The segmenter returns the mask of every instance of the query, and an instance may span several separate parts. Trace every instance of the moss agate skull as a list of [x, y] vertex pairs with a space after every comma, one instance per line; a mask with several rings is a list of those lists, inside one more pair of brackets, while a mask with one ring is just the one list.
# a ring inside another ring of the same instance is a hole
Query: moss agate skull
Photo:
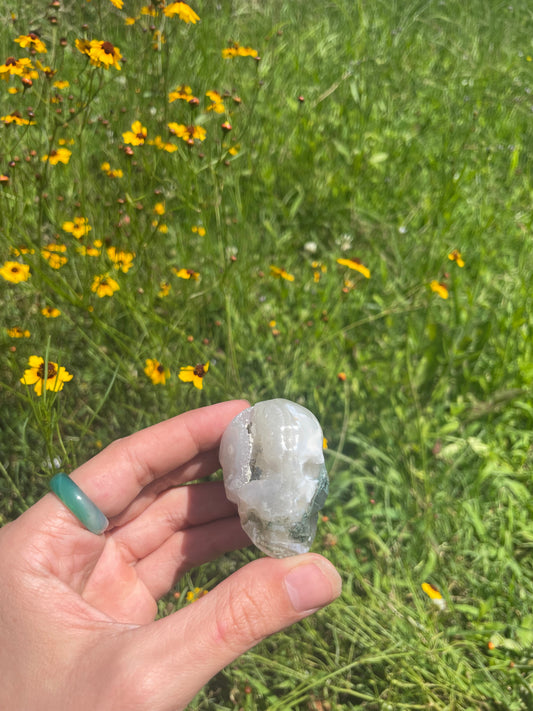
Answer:
[[317, 524], [317, 514], [324, 504], [328, 493], [328, 478], [323, 455], [323, 435], [319, 422], [311, 412], [300, 405], [285, 399], [262, 401], [238, 414], [228, 426], [222, 438], [220, 449], [220, 460], [223, 471], [226, 494], [229, 500], [237, 504], [242, 526], [255, 545], [268, 555], [279, 558], [307, 552], [314, 540]]

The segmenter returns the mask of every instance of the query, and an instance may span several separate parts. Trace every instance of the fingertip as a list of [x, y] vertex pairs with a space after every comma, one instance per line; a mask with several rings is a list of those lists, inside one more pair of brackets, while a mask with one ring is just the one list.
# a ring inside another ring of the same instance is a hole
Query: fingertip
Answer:
[[298, 613], [310, 614], [316, 610], [329, 604], [341, 594], [342, 580], [338, 572], [332, 564], [324, 557], [316, 554], [309, 554], [301, 557], [297, 564], [286, 573], [283, 582], [293, 609]]

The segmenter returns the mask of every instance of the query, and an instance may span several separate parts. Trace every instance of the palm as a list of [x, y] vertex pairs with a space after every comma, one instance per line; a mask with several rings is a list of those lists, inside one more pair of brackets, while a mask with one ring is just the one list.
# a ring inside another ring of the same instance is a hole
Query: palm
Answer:
[[131, 565], [123, 550], [122, 552], [111, 535], [99, 538], [78, 530], [74, 535], [50, 540], [50, 536], [44, 533], [43, 550], [49, 551], [53, 557], [47, 556], [48, 572], [67, 587], [62, 589], [62, 596], [71, 598], [71, 603], [83, 601], [89, 603], [87, 612], [94, 615], [94, 621], [100, 622], [103, 618], [136, 624], [148, 623], [153, 619], [156, 608], [156, 601], [139, 577], [135, 565]]
[[37, 570], [43, 565], [48, 573], [68, 587], [68, 594], [82, 599], [89, 604], [94, 612], [94, 619], [101, 621], [102, 615], [120, 623], [145, 624], [153, 620], [157, 609], [156, 600], [172, 586], [175, 580], [191, 567], [219, 555], [224, 548], [246, 545], [247, 539], [240, 528], [233, 506], [227, 502], [221, 483], [210, 483], [170, 489], [160, 493], [144, 494], [143, 501], [137, 500], [113, 522], [108, 533], [98, 537], [82, 529], [66, 510], [58, 509], [55, 526], [40, 534], [41, 540], [36, 547], [36, 551], [46, 551], [45, 555], [38, 552]]

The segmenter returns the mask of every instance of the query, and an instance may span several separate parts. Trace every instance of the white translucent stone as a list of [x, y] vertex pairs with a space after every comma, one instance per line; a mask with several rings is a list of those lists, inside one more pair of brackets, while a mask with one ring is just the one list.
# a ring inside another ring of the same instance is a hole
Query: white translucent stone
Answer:
[[220, 460], [223, 471], [226, 494], [229, 500], [237, 504], [242, 526], [253, 542], [267, 555], [279, 558], [308, 551], [315, 537], [318, 511], [322, 508], [328, 493], [328, 480], [323, 453], [323, 434], [318, 420], [307, 408], [285, 399], [274, 399], [261, 402], [241, 412], [229, 425], [223, 435], [220, 448]]

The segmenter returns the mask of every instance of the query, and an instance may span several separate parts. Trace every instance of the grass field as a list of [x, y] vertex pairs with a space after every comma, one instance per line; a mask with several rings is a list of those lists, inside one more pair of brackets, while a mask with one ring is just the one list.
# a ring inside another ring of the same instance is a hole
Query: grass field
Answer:
[[[533, 535], [532, 471], [533, 457], [533, 181], [533, 11], [528, 1], [446, 0], [219, 1], [190, 4], [200, 21], [184, 12], [184, 3], [147, 5], [131, 0], [47, 4], [0, 0], [0, 131], [0, 205], [1, 409], [0, 524], [12, 519], [43, 495], [54, 470], [70, 470], [117, 437], [194, 407], [236, 397], [258, 400], [285, 396], [309, 407], [323, 424], [331, 488], [314, 546], [337, 566], [344, 580], [343, 597], [326, 610], [268, 640], [218, 675], [190, 706], [195, 709], [414, 710], [533, 710]], [[258, 552], [250, 548], [193, 572], [160, 604], [163, 615], [186, 603], [196, 587], [207, 590]], [[21, 383], [31, 356], [42, 357], [56, 379], [53, 391]], [[434, 585], [443, 596], [433, 599], [420, 586]]]

